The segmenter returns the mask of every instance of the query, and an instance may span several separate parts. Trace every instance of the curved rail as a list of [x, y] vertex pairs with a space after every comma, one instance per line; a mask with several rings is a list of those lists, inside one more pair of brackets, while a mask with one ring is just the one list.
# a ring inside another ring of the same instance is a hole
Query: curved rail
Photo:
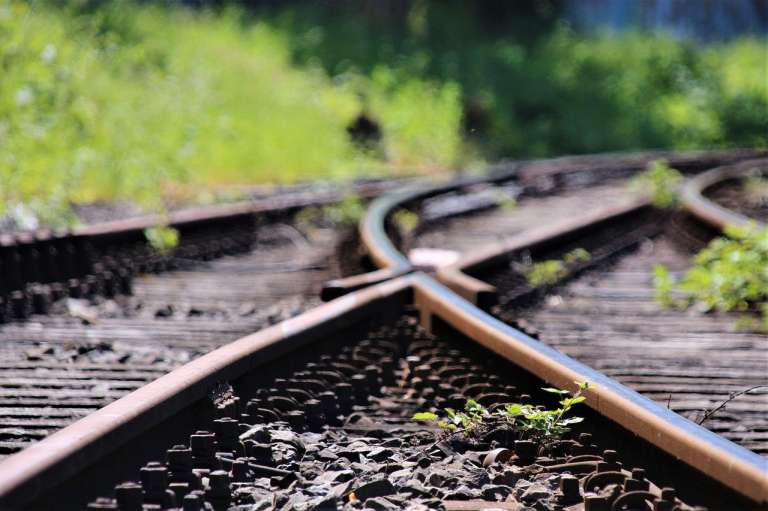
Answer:
[[544, 380], [567, 390], [575, 390], [575, 381], [588, 381], [597, 385], [587, 396], [587, 405], [652, 444], [745, 496], [761, 504], [768, 503], [768, 462], [760, 456], [684, 418], [597, 371], [571, 358], [492, 317], [425, 275], [415, 275], [415, 302], [422, 315], [422, 323], [429, 325], [433, 315], [495, 352], [526, 369]]
[[411, 302], [419, 308], [423, 326], [430, 328], [442, 322], [550, 384], [573, 390], [575, 380], [596, 384], [586, 394], [588, 406], [624, 430], [645, 440], [723, 485], [757, 503], [768, 502], [768, 481], [766, 477], [765, 460], [662, 407], [610, 378], [498, 321], [424, 274], [416, 273], [339, 298], [297, 317], [218, 349], [182, 367], [0, 463], [0, 504], [19, 507], [41, 497], [55, 486], [100, 463], [109, 466], [111, 453], [164, 421], [173, 420], [178, 412], [198, 401], [219, 381], [234, 379], [344, 326], [363, 321], [385, 310], [398, 312]]
[[[574, 380], [587, 380], [598, 385], [588, 393], [586, 403], [600, 414], [731, 489], [757, 503], [768, 503], [768, 474], [764, 459], [675, 414], [602, 374], [570, 358], [493, 318], [426, 275], [414, 274], [380, 284], [334, 300], [302, 315], [223, 347], [182, 367], [0, 463], [0, 504], [17, 506], [35, 499], [86, 468], [104, 460], [117, 448], [172, 417], [181, 410], [204, 397], [216, 381], [233, 379], [269, 362], [279, 356], [331, 333], [340, 326], [364, 320], [386, 309], [402, 310], [407, 304], [415, 303], [421, 312], [423, 324], [429, 328], [439, 320], [553, 385], [572, 390]], [[487, 179], [472, 178], [428, 189], [404, 192], [377, 200], [361, 225], [361, 233], [375, 263], [393, 273], [410, 273], [413, 268], [387, 237], [384, 227], [387, 216], [403, 204]], [[495, 179], [510, 179], [509, 174]]]
[[723, 207], [703, 195], [706, 190], [720, 183], [749, 176], [757, 165], [768, 169], [768, 159], [755, 159], [712, 169], [687, 181], [682, 190], [681, 197], [683, 207], [695, 217], [719, 230], [723, 230], [729, 226], [743, 226], [753, 224], [765, 225], [763, 223]]
[[518, 164], [497, 166], [489, 176], [460, 177], [447, 183], [432, 186], [418, 185], [402, 191], [380, 196], [371, 203], [359, 225], [360, 237], [373, 263], [380, 269], [367, 273], [330, 281], [324, 285], [321, 294], [322, 300], [330, 300], [361, 288], [410, 273], [415, 270], [410, 261], [394, 246], [387, 233], [387, 221], [395, 211], [406, 206], [410, 203], [478, 184], [504, 181], [512, 179], [515, 175]]
[[573, 219], [569, 219], [549, 226], [527, 230], [504, 242], [482, 248], [476, 252], [464, 256], [454, 263], [437, 270], [436, 279], [464, 298], [486, 311], [497, 302], [498, 294], [496, 287], [468, 274], [491, 266], [498, 266], [524, 251], [532, 251], [544, 249], [548, 246], [554, 246], [582, 236], [587, 232], [607, 224], [616, 222], [650, 208], [650, 204], [645, 199], [629, 200], [623, 204], [598, 210]]
[[501, 163], [490, 168], [487, 176], [459, 178], [448, 183], [430, 186], [422, 185], [403, 191], [383, 195], [373, 201], [359, 225], [361, 239], [373, 262], [379, 269], [372, 272], [327, 282], [322, 289], [321, 296], [322, 300], [329, 300], [372, 284], [409, 273], [415, 269], [406, 256], [399, 252], [386, 233], [387, 220], [396, 210], [414, 202], [482, 183], [495, 183], [516, 180], [524, 187], [531, 187], [543, 182], [546, 189], [569, 183], [586, 184], [604, 178], [626, 175], [644, 168], [649, 162], [660, 159], [668, 160], [669, 164], [683, 172], [695, 172], [730, 163], [765, 156], [768, 151], [758, 150], [731, 150], [710, 152], [696, 151], [681, 153], [665, 151], [650, 151], [631, 153], [611, 153], [594, 156], [568, 156], [545, 160], [536, 160]]

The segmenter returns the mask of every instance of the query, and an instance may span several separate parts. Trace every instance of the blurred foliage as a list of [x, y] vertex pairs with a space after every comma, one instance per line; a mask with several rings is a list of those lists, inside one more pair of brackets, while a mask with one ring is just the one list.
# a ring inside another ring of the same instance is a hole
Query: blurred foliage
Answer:
[[630, 183], [631, 187], [641, 193], [647, 194], [655, 207], [666, 208], [674, 206], [678, 200], [678, 188], [683, 180], [682, 174], [675, 169], [671, 168], [665, 160], [657, 160], [649, 163], [646, 169], [634, 177]]
[[559, 2], [507, 2], [505, 7], [491, 1], [490, 13], [477, 12], [485, 2], [446, 2], [414, 1], [404, 20], [324, 7], [273, 10], [274, 24], [290, 35], [297, 62], [322, 64], [329, 73], [368, 72], [383, 64], [404, 76], [416, 76], [457, 84], [461, 91], [464, 134], [488, 159], [502, 157], [529, 157], [649, 148], [768, 147], [768, 45], [765, 39], [750, 37], [705, 46], [691, 41], [680, 41], [668, 35], [626, 32], [583, 35], [556, 21]]
[[402, 236], [408, 236], [412, 234], [419, 225], [420, 221], [419, 215], [412, 211], [405, 209], [399, 209], [393, 213], [392, 220], [398, 232]]
[[[430, 172], [488, 159], [646, 148], [768, 147], [768, 92], [766, 88], [766, 41], [750, 38], [704, 46], [659, 35], [633, 34], [579, 35], [557, 21], [561, 6], [557, 0], [509, 3], [414, 0], [410, 2], [247, 2], [259, 8], [243, 11], [222, 0], [212, 9], [188, 9], [171, 2], [0, 0], [0, 216], [23, 204], [44, 221], [71, 222], [66, 213], [71, 202], [128, 199], [156, 211], [211, 192], [214, 187], [270, 181], [350, 177], [364, 172], [413, 171]], [[368, 130], [360, 141], [349, 128], [363, 117]]]
[[[660, 265], [655, 268], [656, 299], [662, 306], [683, 308], [696, 304], [706, 310], [735, 311], [753, 311], [756, 315], [743, 317], [737, 324], [742, 327], [760, 328], [768, 333], [768, 228], [752, 226], [726, 229], [727, 237], [716, 238], [694, 257], [694, 266], [683, 275], [679, 282], [675, 282], [667, 269]], [[760, 316], [762, 320], [757, 320], [755, 316]]]
[[[136, 201], [151, 210], [162, 210], [179, 201], [190, 199], [216, 185], [351, 176], [360, 172], [401, 166], [446, 168], [460, 163], [459, 109], [457, 87], [413, 79], [401, 84], [388, 81], [383, 67], [372, 77], [351, 75], [333, 80], [318, 67], [292, 65], [288, 39], [262, 22], [247, 22], [238, 10], [211, 12], [138, 5], [127, 1], [74, 2], [64, 9], [51, 2], [0, 1], [0, 216], [15, 204], [24, 203], [36, 208], [38, 217], [62, 217], [71, 202], [125, 199]], [[371, 91], [372, 107], [382, 117], [384, 157], [356, 147], [346, 129], [362, 110], [361, 93]], [[409, 110], [409, 102], [419, 103]]]
[[165, 225], [145, 229], [144, 234], [149, 244], [153, 249], [162, 254], [165, 254], [177, 247], [180, 239], [180, 234], [178, 230]]
[[567, 276], [582, 263], [588, 262], [591, 257], [588, 251], [583, 248], [579, 247], [568, 252], [564, 255], [562, 260], [555, 259], [521, 265], [519, 268], [525, 276], [529, 286], [533, 288], [547, 285], [548, 286], [556, 284]]

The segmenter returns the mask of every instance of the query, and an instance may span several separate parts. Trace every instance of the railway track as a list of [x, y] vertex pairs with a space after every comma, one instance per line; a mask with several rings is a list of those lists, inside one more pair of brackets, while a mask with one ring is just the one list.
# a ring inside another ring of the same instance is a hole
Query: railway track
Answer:
[[[31, 305], [34, 292], [44, 288], [46, 307], [33, 312], [26, 306], [20, 315], [10, 311], [8, 322], [0, 325], [0, 457], [16, 452], [189, 361], [235, 339], [295, 315], [317, 304], [318, 292], [324, 280], [356, 271], [356, 261], [344, 247], [354, 242], [352, 228], [327, 225], [298, 229], [293, 215], [305, 207], [315, 207], [339, 199], [339, 194], [302, 194], [252, 204], [218, 207], [178, 214], [170, 219], [182, 232], [181, 245], [171, 254], [160, 255], [145, 248], [142, 230], [155, 219], [142, 219], [92, 226], [70, 235], [70, 250], [77, 246], [89, 259], [88, 267], [103, 267], [105, 259], [115, 265], [118, 258], [108, 254], [121, 254], [118, 271], [95, 271], [79, 278], [71, 277], [64, 284], [77, 292], [51, 303], [50, 294], [61, 291], [61, 282], [45, 282], [41, 275], [27, 272], [16, 277], [26, 283], [23, 300]], [[102, 276], [123, 274], [122, 289], [108, 289]], [[27, 255], [34, 248], [6, 245], [5, 262], [13, 255]], [[379, 192], [378, 186], [359, 190], [364, 196]], [[64, 267], [60, 259], [50, 258], [47, 266]], [[44, 253], [48, 241], [42, 241], [33, 251]], [[23, 294], [17, 290], [5, 296]]]
[[[376, 509], [485, 509], [492, 505], [521, 510], [521, 504], [538, 502], [539, 509], [636, 509], [649, 501], [658, 509], [693, 509], [687, 504], [707, 504], [712, 509], [748, 509], [765, 496], [763, 474], [750, 457], [704, 429], [696, 427], [589, 368], [488, 317], [424, 275], [413, 275], [357, 292], [207, 354], [0, 463], [0, 493], [5, 504], [22, 503], [29, 509], [47, 509], [65, 502], [74, 509], [90, 501], [90, 509], [143, 509], [142, 504], [171, 508], [180, 502], [188, 509], [201, 509], [203, 501], [216, 509], [248, 508], [303, 509], [333, 509], [357, 499]], [[590, 381], [584, 425], [572, 441], [561, 443], [548, 457], [537, 456], [535, 445], [491, 436], [472, 442], [440, 437], [433, 429], [408, 420], [413, 411], [442, 407], [472, 397], [489, 406], [512, 397], [537, 401], [545, 399], [539, 387], [546, 382], [573, 390], [573, 380]], [[421, 327], [410, 311], [412, 301], [419, 307]], [[513, 449], [489, 452], [496, 445]], [[717, 473], [717, 481], [700, 472]]]
[[[654, 267], [662, 263], [678, 276], [690, 266], [691, 255], [713, 236], [709, 227], [748, 221], [729, 213], [721, 217], [718, 209], [690, 201], [693, 213], [701, 212], [704, 225], [685, 214], [666, 215], [635, 204], [586, 215], [491, 246], [439, 271], [438, 278], [461, 294], [491, 311], [495, 316], [536, 336], [540, 340], [615, 378], [694, 421], [704, 421], [708, 428], [760, 454], [768, 454], [768, 389], [764, 388], [768, 350], [768, 338], [757, 331], [736, 331], [734, 314], [704, 314], [696, 311], [664, 310], [655, 300]], [[566, 282], [533, 290], [526, 277], [524, 261], [562, 260], [565, 254], [580, 247], [592, 254], [591, 261], [575, 266]], [[730, 172], [765, 165], [764, 160], [723, 169]], [[728, 403], [724, 411], [707, 416], [722, 403]], [[753, 390], [732, 401], [730, 396], [754, 387]]]
[[[692, 509], [699, 504], [714, 509], [757, 509], [768, 500], [764, 460], [647, 399], [618, 382], [478, 310], [424, 274], [414, 274], [351, 293], [197, 358], [0, 463], [0, 503], [11, 509], [80, 509], [90, 502], [89, 509], [284, 509], [495, 509], [564, 509], [594, 511], [617, 509]], [[511, 400], [550, 404], [540, 388], [546, 384], [573, 390], [576, 379], [594, 384], [586, 393], [585, 421], [570, 439], [547, 451], [492, 431], [475, 441], [441, 435], [435, 428], [409, 420], [414, 411], [458, 407], [471, 397], [490, 407]], [[453, 184], [422, 192], [409, 192], [375, 202], [361, 232], [373, 260], [384, 269], [377, 274], [336, 281], [326, 288], [326, 297], [413, 271], [413, 267], [385, 237], [383, 218], [398, 208], [431, 198], [434, 223], [458, 223], [469, 212], [438, 197], [458, 188]], [[631, 156], [628, 161], [604, 159], [602, 166], [586, 159], [508, 166], [491, 180], [524, 203], [528, 197], [586, 191], [590, 183], [609, 172], [631, 173], [644, 165], [651, 155]], [[743, 155], [684, 156], [677, 162], [693, 172]], [[491, 210], [480, 179], [466, 179], [458, 187], [472, 186], [477, 208]], [[655, 212], [635, 206], [651, 217], [637, 222], [637, 232], [659, 223]], [[264, 261], [246, 259], [231, 266], [235, 275]], [[577, 202], [564, 201], [560, 216], [573, 216]], [[635, 242], [616, 247], [616, 254], [624, 254]], [[417, 236], [400, 240], [418, 249]], [[233, 281], [233, 304], [242, 302]], [[201, 284], [201, 301], [212, 292]], [[489, 229], [486, 236], [497, 240], [498, 234]], [[152, 304], [150, 284], [144, 294]], [[210, 336], [225, 340], [218, 330]]]

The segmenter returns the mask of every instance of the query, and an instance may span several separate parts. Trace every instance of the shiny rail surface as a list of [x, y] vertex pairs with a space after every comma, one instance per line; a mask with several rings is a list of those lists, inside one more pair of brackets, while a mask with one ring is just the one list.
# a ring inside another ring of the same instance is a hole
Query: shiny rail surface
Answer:
[[322, 299], [327, 300], [378, 282], [414, 271], [415, 267], [393, 242], [389, 235], [394, 231], [390, 228], [391, 216], [399, 209], [418, 208], [419, 203], [434, 197], [451, 193], [459, 193], [476, 185], [483, 184], [499, 185], [509, 183], [517, 184], [521, 190], [521, 197], [539, 197], [554, 194], [563, 189], [577, 189], [596, 184], [605, 180], [614, 180], [625, 178], [642, 169], [651, 161], [662, 159], [668, 161], [670, 165], [684, 173], [694, 173], [735, 162], [764, 156], [767, 151], [755, 150], [733, 150], [726, 151], [674, 153], [664, 151], [608, 154], [589, 156], [570, 156], [551, 159], [501, 163], [489, 168], [489, 177], [460, 177], [452, 182], [433, 185], [415, 185], [407, 190], [384, 195], [373, 201], [359, 226], [360, 237], [372, 261], [379, 269], [372, 272], [327, 282], [322, 293]]
[[684, 185], [681, 195], [683, 207], [694, 216], [720, 230], [724, 229], [728, 226], [744, 226], [753, 223], [765, 225], [761, 220], [750, 218], [737, 212], [728, 209], [718, 204], [705, 196], [706, 190], [724, 182], [747, 177], [755, 174], [755, 170], [763, 169], [763, 173], [768, 166], [768, 159], [754, 159], [732, 165], [714, 168], [690, 180]]
[[[291, 355], [344, 327], [370, 321], [371, 316], [396, 318], [410, 302], [416, 304], [426, 331], [437, 331], [447, 328], [484, 347], [548, 383], [573, 390], [574, 380], [591, 382], [596, 386], [587, 393], [587, 405], [596, 412], [591, 420], [619, 427], [611, 438], [626, 437], [636, 444], [642, 439], [649, 448], [627, 450], [627, 457], [659, 457], [651, 469], [688, 488], [679, 493], [684, 500], [690, 497], [720, 500], [719, 509], [727, 502], [748, 508], [748, 500], [764, 501], [768, 495], [763, 469], [755, 455], [730, 443], [641, 396], [592, 369], [495, 320], [425, 275], [415, 274], [343, 296], [306, 313], [221, 348], [182, 367], [0, 463], [0, 503], [34, 509], [57, 500], [68, 503], [70, 498], [85, 499], [110, 491], [104, 485], [119, 483], [115, 471], [127, 473], [139, 467], [129, 457], [156, 444], [169, 446], [170, 439], [190, 432], [215, 410], [201, 402], [218, 382], [229, 381], [239, 392], [249, 387], [248, 375]], [[76, 483], [83, 472], [90, 475], [88, 487]]]
[[[352, 291], [302, 315], [222, 347], [179, 368], [0, 463], [0, 505], [41, 509], [73, 498], [81, 505], [96, 496], [108, 494], [112, 485], [147, 461], [144, 448], [170, 447], [169, 439], [194, 433], [196, 425], [217, 415], [207, 396], [223, 382], [232, 382], [237, 391], [259, 389], [253, 375], [300, 349], [310, 349], [322, 339], [333, 339], [339, 329], [370, 320], [402, 316], [414, 305], [419, 311], [422, 327], [429, 333], [449, 329], [476, 345], [483, 346], [545, 383], [573, 390], [575, 380], [595, 382], [598, 386], [587, 393], [587, 402], [598, 424], [612, 424], [618, 436], [642, 442], [647, 448], [631, 455], [654, 460], [653, 468], [681, 489], [687, 499], [703, 498], [718, 509], [728, 509], [728, 503], [737, 503], [740, 509], [768, 502], [768, 482], [764, 459], [687, 420], [608, 377], [486, 314], [424, 274], [412, 274], [414, 267], [389, 238], [385, 223], [396, 209], [417, 206], [420, 201], [473, 186], [514, 181], [527, 193], [556, 190], [569, 185], [583, 186], [609, 175], [633, 173], [651, 160], [666, 156], [673, 166], [692, 172], [757, 154], [749, 151], [707, 154], [646, 153], [626, 156], [618, 164], [614, 156], [601, 156], [602, 163], [574, 158], [503, 165], [491, 178], [472, 177], [426, 189], [413, 189], [376, 199], [360, 227], [360, 235], [378, 272], [331, 283], [323, 290], [326, 300]], [[619, 207], [618, 215], [629, 215], [648, 206], [638, 203]], [[127, 226], [126, 232], [136, 233], [137, 226]], [[87, 491], [77, 484], [88, 480]], [[118, 459], [120, 476], [113, 472]], [[671, 468], [662, 471], [665, 461]]]

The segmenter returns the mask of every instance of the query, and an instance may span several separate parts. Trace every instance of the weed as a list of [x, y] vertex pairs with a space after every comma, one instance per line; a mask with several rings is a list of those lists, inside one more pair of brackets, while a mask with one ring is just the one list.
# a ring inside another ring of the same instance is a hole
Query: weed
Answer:
[[[705, 310], [738, 311], [752, 311], [762, 315], [761, 328], [768, 333], [768, 228], [750, 227], [726, 229], [727, 237], [717, 238], [711, 242], [693, 258], [694, 266], [687, 271], [678, 283], [673, 280], [664, 266], [657, 266], [655, 270], [656, 300], [663, 306], [684, 308], [696, 303], [701, 305]], [[741, 319], [738, 326], [746, 326], [745, 320]], [[680, 295], [678, 299], [673, 298], [673, 294]]]
[[768, 389], [768, 386], [764, 385], [757, 385], [743, 390], [731, 393], [728, 398], [727, 398], [711, 409], [705, 410], [701, 418], [696, 422], [701, 425], [710, 418], [721, 410], [726, 408], [729, 403], [735, 399], [752, 391], [762, 389]]
[[503, 192], [500, 191], [494, 194], [494, 199], [498, 207], [506, 211], [511, 211], [517, 208], [517, 201], [513, 198]]
[[327, 205], [322, 208], [323, 217], [329, 222], [336, 225], [353, 225], [359, 222], [362, 218], [365, 212], [365, 203], [361, 198], [355, 195], [348, 195], [342, 200], [336, 203]]
[[522, 269], [530, 286], [535, 288], [545, 285], [553, 285], [565, 278], [574, 267], [581, 263], [589, 260], [590, 256], [589, 252], [582, 248], [577, 248], [564, 255], [562, 260], [547, 260], [531, 264], [523, 265]]
[[166, 254], [178, 246], [180, 237], [179, 232], [177, 229], [167, 226], [158, 226], [145, 229], [144, 234], [149, 244], [153, 249], [162, 254]]
[[582, 422], [582, 417], [568, 417], [573, 407], [585, 401], [584, 393], [593, 387], [587, 382], [575, 382], [578, 386], [578, 391], [572, 395], [570, 391], [547, 387], [541, 390], [560, 396], [559, 408], [549, 410], [540, 405], [513, 403], [503, 404], [492, 411], [473, 400], [468, 400], [463, 411], [457, 411], [450, 408], [445, 408], [445, 418], [431, 412], [421, 412], [414, 415], [413, 420], [434, 422], [447, 432], [460, 434], [468, 438], [477, 438], [494, 429], [501, 429], [512, 432], [521, 439], [536, 441], [545, 451], [570, 431], [572, 425]]
[[746, 192], [747, 198], [750, 202], [757, 204], [768, 204], [768, 177], [756, 176], [752, 176], [745, 180], [744, 185], [744, 191]]
[[677, 189], [683, 178], [679, 171], [673, 169], [663, 160], [658, 160], [650, 162], [646, 170], [634, 177], [631, 182], [631, 186], [633, 189], [649, 196], [653, 205], [662, 208], [666, 208], [674, 206], [678, 201], [678, 193]]
[[419, 215], [413, 212], [405, 209], [400, 209], [393, 213], [392, 218], [394, 223], [401, 235], [409, 235], [415, 231], [419, 224]]

